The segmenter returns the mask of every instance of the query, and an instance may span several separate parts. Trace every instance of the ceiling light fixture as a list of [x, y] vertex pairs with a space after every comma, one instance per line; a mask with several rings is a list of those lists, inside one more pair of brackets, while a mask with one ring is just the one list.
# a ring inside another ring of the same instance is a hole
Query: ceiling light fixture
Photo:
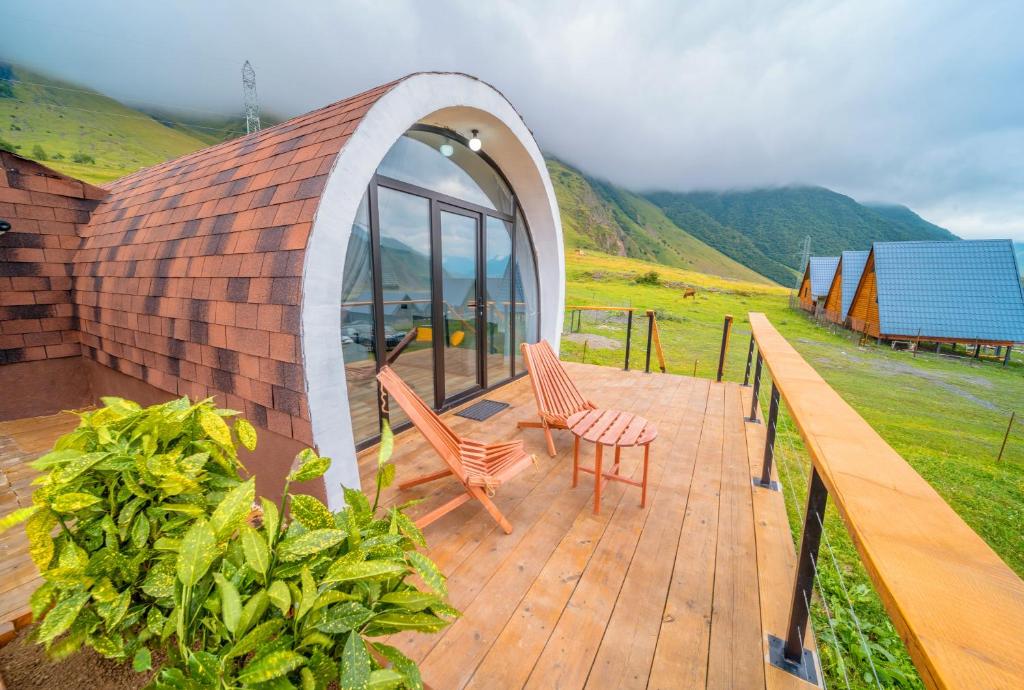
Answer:
[[446, 138], [445, 142], [439, 147], [439, 151], [446, 157], [451, 157], [454, 152], [454, 148], [447, 138]]
[[479, 131], [473, 128], [472, 133], [473, 137], [469, 140], [468, 145], [471, 150], [475, 152], [480, 151], [482, 147], [482, 143], [479, 137]]

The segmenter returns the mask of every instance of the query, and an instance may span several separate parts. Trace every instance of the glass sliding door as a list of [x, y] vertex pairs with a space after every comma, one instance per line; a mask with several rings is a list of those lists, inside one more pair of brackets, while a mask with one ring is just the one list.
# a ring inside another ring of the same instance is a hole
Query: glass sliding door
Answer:
[[[435, 402], [433, 344], [436, 333], [432, 321], [431, 218], [430, 201], [423, 197], [380, 186], [377, 190], [379, 235], [381, 302], [383, 314], [383, 328], [377, 329], [375, 345], [382, 353], [380, 364], [386, 363], [392, 352], [408, 337], [412, 338], [391, 366], [429, 405]], [[390, 411], [391, 426], [396, 426], [408, 419], [396, 405]]]
[[508, 222], [489, 215], [486, 219], [485, 240], [485, 276], [486, 310], [485, 316], [486, 348], [485, 358], [488, 388], [500, 383], [512, 375], [511, 360], [513, 348], [511, 339], [512, 301], [512, 226]]
[[442, 289], [440, 309], [441, 345], [443, 352], [443, 380], [444, 402], [481, 388], [479, 348], [482, 342], [479, 332], [480, 306], [478, 294], [480, 215], [444, 204], [438, 204], [438, 219], [440, 244], [440, 282]]

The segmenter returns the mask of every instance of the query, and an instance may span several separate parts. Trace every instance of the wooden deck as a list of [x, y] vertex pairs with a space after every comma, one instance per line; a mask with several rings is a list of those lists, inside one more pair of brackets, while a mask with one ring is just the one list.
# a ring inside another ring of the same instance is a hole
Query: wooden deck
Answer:
[[[515, 422], [536, 414], [527, 379], [520, 380], [487, 395], [513, 406], [483, 423], [445, 415], [460, 434], [492, 441], [523, 436], [539, 465], [501, 488], [494, 499], [516, 530], [505, 536], [480, 507], [469, 503], [425, 529], [432, 557], [449, 577], [450, 600], [464, 616], [439, 635], [404, 634], [390, 640], [421, 664], [424, 680], [434, 688], [784, 688], [809, 686], [765, 664], [765, 633], [784, 634], [796, 560], [780, 493], [751, 487], [751, 475], [759, 472], [764, 440], [764, 425], [743, 424], [744, 409], [749, 409], [749, 389], [699, 379], [567, 363], [566, 368], [585, 394], [600, 406], [642, 414], [659, 426], [659, 436], [652, 446], [648, 508], [640, 509], [640, 490], [617, 482], [605, 485], [601, 515], [592, 514], [593, 478], [584, 474], [577, 489], [571, 489], [571, 435], [557, 431], [558, 457], [548, 457], [540, 430], [517, 431]], [[441, 463], [414, 429], [396, 439], [398, 479], [443, 468]], [[411, 513], [425, 512], [458, 494], [458, 486], [451, 479], [385, 495], [388, 503], [425, 498]], [[376, 457], [372, 448], [360, 456], [364, 485], [371, 487]], [[623, 451], [624, 473], [637, 477], [642, 450]], [[580, 463], [592, 463], [593, 447], [585, 444]]]

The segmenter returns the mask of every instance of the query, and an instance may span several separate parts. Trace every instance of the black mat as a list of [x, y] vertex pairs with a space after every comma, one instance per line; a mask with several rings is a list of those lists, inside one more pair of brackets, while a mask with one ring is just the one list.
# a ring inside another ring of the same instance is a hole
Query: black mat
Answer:
[[509, 403], [484, 399], [456, 413], [456, 416], [462, 417], [478, 421], [483, 421], [487, 419], [510, 406]]

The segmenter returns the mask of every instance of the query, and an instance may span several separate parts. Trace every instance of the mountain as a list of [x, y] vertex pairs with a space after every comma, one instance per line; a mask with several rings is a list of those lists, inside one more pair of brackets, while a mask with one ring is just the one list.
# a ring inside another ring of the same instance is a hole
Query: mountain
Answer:
[[811, 236], [811, 252], [815, 255], [836, 255], [846, 249], [868, 249], [873, 241], [934, 240], [952, 240], [958, 238], [947, 230], [926, 221], [904, 206], [862, 204], [849, 197], [821, 187], [785, 187], [779, 188], [718, 192], [650, 192], [644, 196], [661, 209], [669, 219], [699, 239], [764, 275], [783, 284], [793, 284], [799, 271], [804, 237]]
[[595, 251], [645, 260], [722, 277], [755, 282], [765, 282], [764, 276], [721, 253], [682, 229], [666, 217], [660, 209], [643, 197], [606, 182], [592, 178], [556, 158], [548, 157], [547, 162], [552, 182], [560, 207], [566, 250]]
[[76, 84], [66, 83], [0, 60], [0, 142], [0, 146], [41, 162], [59, 171], [93, 183], [104, 183], [138, 170], [210, 145], [186, 131], [170, 128], [150, 117], [115, 100]]
[[1018, 268], [1024, 276], [1024, 243], [1015, 243], [1014, 246], [1018, 264]]

